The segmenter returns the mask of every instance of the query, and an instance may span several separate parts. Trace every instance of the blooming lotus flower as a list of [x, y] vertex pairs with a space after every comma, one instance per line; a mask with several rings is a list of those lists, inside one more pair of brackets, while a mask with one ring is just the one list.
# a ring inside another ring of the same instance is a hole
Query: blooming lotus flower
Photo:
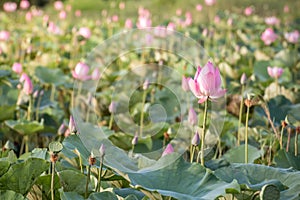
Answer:
[[195, 96], [199, 99], [198, 103], [202, 103], [209, 99], [211, 100], [215, 100], [225, 95], [226, 91], [226, 90], [221, 88], [221, 78], [220, 74], [219, 69], [214, 67], [214, 65], [210, 62], [209, 62], [202, 68], [199, 66], [195, 75], [194, 79], [190, 78], [189, 79], [189, 85], [190, 89]]
[[138, 28], [144, 28], [151, 27], [152, 23], [152, 20], [150, 18], [143, 16], [139, 16], [138, 21], [136, 25]]
[[199, 134], [200, 133], [196, 132], [193, 137], [191, 141], [191, 144], [194, 146], [198, 146], [200, 142]]
[[274, 42], [277, 38], [277, 36], [275, 32], [274, 32], [272, 28], [268, 28], [262, 33], [261, 38], [261, 40], [264, 40], [262, 41], [266, 44], [264, 45], [269, 45]]
[[32, 19], [32, 14], [29, 10], [27, 13], [26, 11], [25, 17], [26, 21], [31, 21]]
[[20, 74], [22, 73], [22, 64], [20, 63], [14, 63], [12, 67], [12, 69], [15, 73]]
[[114, 22], [118, 22], [119, 18], [118, 15], [113, 15], [112, 18], [113, 23]]
[[9, 40], [10, 36], [10, 33], [7, 31], [0, 31], [0, 41], [5, 41]]
[[47, 30], [49, 30], [47, 31], [56, 35], [61, 35], [62, 34], [62, 30], [53, 22], [49, 22], [48, 25]]
[[73, 78], [77, 79], [81, 81], [85, 81], [90, 79], [91, 77], [88, 75], [89, 71], [89, 66], [82, 62], [80, 62], [75, 66], [75, 70], [72, 70], [72, 74]]
[[181, 85], [183, 90], [185, 91], [189, 91], [189, 84], [188, 83], [189, 79], [184, 76], [182, 76], [182, 84]]
[[253, 8], [249, 6], [250, 7], [245, 8], [244, 13], [247, 17], [248, 16], [252, 15], [253, 12]]
[[268, 66], [267, 69], [268, 73], [272, 78], [276, 78], [277, 79], [282, 75], [283, 71], [283, 69], [275, 66], [276, 67], [272, 67]]
[[20, 3], [20, 8], [24, 10], [28, 9], [30, 6], [30, 2], [27, 0], [21, 0]]
[[273, 16], [265, 18], [265, 23], [268, 25], [277, 25], [281, 22], [280, 21], [277, 17]]
[[17, 7], [17, 4], [14, 2], [7, 2], [3, 4], [3, 10], [7, 12], [12, 12], [16, 11]]
[[202, 11], [202, 5], [201, 4], [197, 4], [196, 7], [197, 12], [198, 11]]
[[175, 31], [176, 27], [175, 23], [171, 22], [169, 22], [167, 26], [167, 29], [171, 31]]
[[292, 43], [297, 43], [299, 39], [299, 32], [300, 31], [296, 30], [295, 31], [287, 33], [284, 34], [285, 39], [289, 42]]
[[162, 154], [162, 157], [172, 153], [174, 152], [174, 150], [171, 144], [169, 143]]
[[21, 76], [19, 81], [22, 83], [23, 83], [23, 90], [25, 93], [25, 94], [29, 95], [33, 93], [33, 85], [29, 76], [25, 73], [24, 72]]
[[205, 2], [207, 6], [211, 6], [215, 4], [216, 2], [216, 0], [205, 0]]
[[55, 1], [54, 4], [54, 8], [57, 10], [62, 10], [64, 6], [62, 1]]
[[196, 125], [198, 120], [197, 119], [197, 115], [194, 109], [192, 107], [189, 109], [188, 118], [188, 122], [192, 125], [194, 125], [192, 126]]
[[79, 34], [80, 35], [86, 39], [89, 39], [91, 36], [91, 32], [89, 28], [87, 27], [81, 27], [78, 32]]

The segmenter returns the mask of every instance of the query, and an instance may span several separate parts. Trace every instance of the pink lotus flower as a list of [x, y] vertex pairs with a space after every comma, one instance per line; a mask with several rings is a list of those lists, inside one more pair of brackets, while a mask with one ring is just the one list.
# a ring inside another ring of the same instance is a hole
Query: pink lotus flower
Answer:
[[87, 27], [81, 27], [78, 32], [79, 34], [80, 35], [86, 39], [89, 39], [91, 36], [91, 32], [89, 28]]
[[119, 4], [119, 8], [120, 10], [124, 10], [125, 8], [125, 2], [120, 2]]
[[287, 33], [284, 34], [284, 36], [287, 41], [291, 43], [295, 43], [296, 44], [298, 42], [299, 38], [299, 32], [300, 31], [296, 30], [295, 31]]
[[176, 15], [179, 16], [182, 14], [182, 10], [181, 9], [177, 9], [176, 11]]
[[144, 28], [151, 27], [152, 23], [152, 20], [150, 18], [143, 16], [139, 16], [138, 21], [136, 25], [138, 28]]
[[162, 157], [172, 153], [174, 152], [174, 150], [171, 144], [169, 143], [162, 154]]
[[250, 7], [246, 7], [244, 11], [244, 13], [247, 17], [248, 16], [252, 15], [253, 11], [253, 8], [249, 6]]
[[62, 33], [61, 29], [53, 22], [49, 22], [48, 25], [47, 30], [49, 30], [47, 31], [56, 35], [61, 35]]
[[6, 31], [0, 31], [0, 41], [8, 41], [10, 37], [10, 32]]
[[247, 77], [245, 73], [243, 73], [240, 79], [240, 81], [241, 85], [245, 85], [247, 81]]
[[283, 10], [285, 14], [286, 13], [289, 13], [290, 10], [288, 5], [285, 5]]
[[175, 23], [171, 22], [169, 22], [168, 26], [167, 24], [167, 29], [171, 31], [175, 31], [176, 27]]
[[92, 73], [91, 78], [93, 80], [98, 80], [99, 79], [101, 74], [100, 73], [99, 68], [95, 68]]
[[62, 10], [64, 6], [62, 1], [55, 1], [54, 4], [54, 8], [57, 10]]
[[116, 112], [117, 104], [116, 102], [112, 101], [109, 106], [108, 109], [110, 113], [115, 113]]
[[118, 15], [113, 15], [112, 18], [113, 23], [114, 22], [118, 22], [119, 18]]
[[233, 19], [232, 18], [228, 18], [227, 23], [228, 26], [232, 26], [233, 22]]
[[189, 84], [188, 83], [189, 79], [184, 76], [182, 76], [182, 84], [181, 85], [183, 90], [185, 91], [189, 91]]
[[28, 9], [30, 6], [30, 2], [27, 0], [21, 0], [20, 3], [20, 8], [24, 10]]
[[33, 93], [33, 85], [30, 78], [29, 77], [26, 73], [23, 73], [21, 76], [19, 81], [22, 83], [23, 83], [23, 90], [25, 93], [25, 94], [29, 95]]
[[75, 16], [78, 17], [82, 16], [81, 15], [81, 11], [80, 10], [76, 10], [75, 12]]
[[17, 63], [17, 62], [13, 64], [12, 69], [15, 73], [20, 74], [22, 73], [22, 64], [21, 63]]
[[126, 18], [125, 25], [126, 30], [127, 29], [131, 29], [133, 26], [132, 20], [128, 18], [127, 20]]
[[215, 4], [216, 2], [216, 0], [205, 0], [205, 2], [207, 6], [211, 6]]
[[71, 134], [72, 133], [77, 133], [77, 130], [75, 120], [73, 116], [71, 115], [69, 120], [69, 124], [68, 128]]
[[277, 36], [275, 32], [274, 32], [272, 28], [268, 28], [262, 33], [261, 37], [261, 41], [262, 40], [264, 41], [265, 45], [269, 45], [274, 42], [277, 38]]
[[191, 141], [191, 144], [194, 146], [198, 146], [200, 142], [199, 134], [200, 133], [196, 132], [193, 137]]
[[197, 120], [197, 115], [194, 109], [192, 107], [189, 109], [188, 118], [188, 122], [193, 126], [197, 124], [198, 118]]
[[31, 21], [32, 19], [32, 14], [29, 10], [27, 13], [26, 11], [25, 17], [26, 21]]
[[131, 142], [133, 144], [131, 145], [136, 145], [138, 142], [138, 137], [139, 136], [135, 135]]
[[220, 23], [220, 19], [221, 20], [219, 16], [217, 14], [214, 18], [214, 20], [215, 24], [216, 24]]
[[273, 16], [265, 18], [265, 23], [268, 25], [279, 25], [280, 21], [277, 17]]
[[196, 7], [197, 12], [198, 11], [202, 11], [202, 5], [201, 4], [197, 4]]
[[72, 6], [69, 4], [67, 5], [66, 6], [66, 11], [70, 12], [72, 10]]
[[67, 12], [63, 10], [59, 12], [59, 18], [62, 19], [66, 19], [67, 15]]
[[72, 74], [73, 78], [77, 79], [81, 81], [85, 81], [90, 79], [92, 77], [88, 75], [89, 71], [89, 66], [82, 62], [80, 62], [75, 66], [75, 70], [72, 70]]
[[189, 85], [190, 89], [195, 96], [199, 99], [198, 103], [202, 103], [209, 99], [211, 100], [215, 100], [225, 95], [226, 91], [226, 90], [221, 88], [221, 77], [218, 68], [215, 68], [213, 64], [209, 62], [202, 68], [199, 66], [195, 75], [194, 79], [190, 78], [189, 79]]
[[283, 69], [275, 66], [276, 67], [272, 67], [268, 66], [267, 70], [270, 77], [271, 76], [273, 78], [277, 79], [282, 75], [283, 71]]
[[16, 11], [17, 7], [17, 4], [14, 2], [7, 2], [3, 4], [3, 10], [7, 12], [12, 12]]

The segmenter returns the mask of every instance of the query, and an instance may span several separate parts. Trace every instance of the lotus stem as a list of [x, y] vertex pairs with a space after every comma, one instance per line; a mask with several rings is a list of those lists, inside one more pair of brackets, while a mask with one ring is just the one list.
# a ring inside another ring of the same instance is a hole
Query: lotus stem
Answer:
[[296, 128], [295, 141], [294, 145], [295, 147], [295, 156], [299, 155], [298, 154], [298, 131]]
[[98, 182], [96, 191], [99, 192], [100, 192], [101, 184], [101, 176], [103, 168], [103, 157], [101, 157], [100, 162], [100, 167], [98, 171]]
[[248, 124], [249, 118], [250, 106], [247, 106], [246, 118], [245, 131], [245, 162], [247, 165], [248, 161]]
[[87, 172], [86, 189], [85, 187], [85, 198], [89, 197], [88, 196], [88, 188], [90, 176], [91, 169], [91, 165], [88, 165]]
[[110, 116], [109, 127], [110, 130], [112, 127], [114, 115], [113, 111]]
[[201, 158], [200, 158], [201, 160], [201, 165], [204, 166], [204, 146], [205, 138], [206, 126], [207, 114], [208, 100], [206, 100], [204, 106], [204, 110], [203, 125], [201, 136], [201, 156], [200, 154]]
[[239, 118], [238, 127], [237, 142], [237, 146], [241, 145], [240, 144], [240, 140], [241, 128], [242, 114], [243, 114], [242, 110], [243, 112], [244, 98], [243, 99], [244, 87], [245, 89], [244, 85], [242, 85], [241, 94], [240, 108], [239, 113]]
[[290, 151], [289, 150], [290, 143], [291, 137], [291, 129], [289, 126], [287, 130], [288, 130], [288, 137], [287, 141], [286, 152]]
[[140, 137], [142, 137], [143, 129], [144, 114], [144, 110], [146, 98], [147, 92], [148, 91], [144, 90], [142, 98], [142, 107], [140, 121]]

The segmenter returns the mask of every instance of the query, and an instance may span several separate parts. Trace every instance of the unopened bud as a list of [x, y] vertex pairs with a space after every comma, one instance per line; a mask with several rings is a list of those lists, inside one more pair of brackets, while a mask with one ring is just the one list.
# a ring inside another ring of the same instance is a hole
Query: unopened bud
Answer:
[[173, 146], [169, 143], [162, 154], [162, 157], [166, 155], [170, 154], [174, 152]]
[[135, 134], [134, 138], [133, 138], [131, 143], [133, 144], [131, 145], [136, 145], [138, 142], [138, 136], [136, 135]]
[[242, 85], [245, 85], [247, 81], [247, 77], [245, 73], [243, 73], [241, 77], [240, 82]]
[[100, 149], [99, 147], [100, 157], [102, 157], [102, 159], [105, 155], [105, 148], [104, 144], [101, 144]]
[[143, 90], [147, 90], [149, 87], [149, 80], [147, 78], [143, 84]]
[[191, 143], [193, 146], [198, 146], [200, 142], [199, 134], [196, 130], [196, 132], [193, 137]]

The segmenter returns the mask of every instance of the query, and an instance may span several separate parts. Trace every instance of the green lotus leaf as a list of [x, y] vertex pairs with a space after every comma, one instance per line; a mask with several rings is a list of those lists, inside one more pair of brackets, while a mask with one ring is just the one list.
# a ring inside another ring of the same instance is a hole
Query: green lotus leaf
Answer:
[[[231, 163], [244, 163], [245, 161], [245, 146], [244, 144], [237, 147], [235, 147], [227, 151], [223, 156], [224, 159]], [[248, 162], [251, 163], [252, 163], [257, 159], [262, 156], [264, 152], [250, 145], [248, 145]]]
[[5, 123], [6, 125], [15, 131], [23, 135], [30, 135], [38, 132], [43, 130], [44, 129], [44, 125], [36, 121], [28, 121], [24, 120], [20, 121], [16, 120], [6, 120]]
[[22, 194], [17, 193], [11, 190], [7, 190], [5, 191], [0, 191], [0, 199], [7, 200], [24, 200], [27, 199], [23, 196], [22, 195]]

